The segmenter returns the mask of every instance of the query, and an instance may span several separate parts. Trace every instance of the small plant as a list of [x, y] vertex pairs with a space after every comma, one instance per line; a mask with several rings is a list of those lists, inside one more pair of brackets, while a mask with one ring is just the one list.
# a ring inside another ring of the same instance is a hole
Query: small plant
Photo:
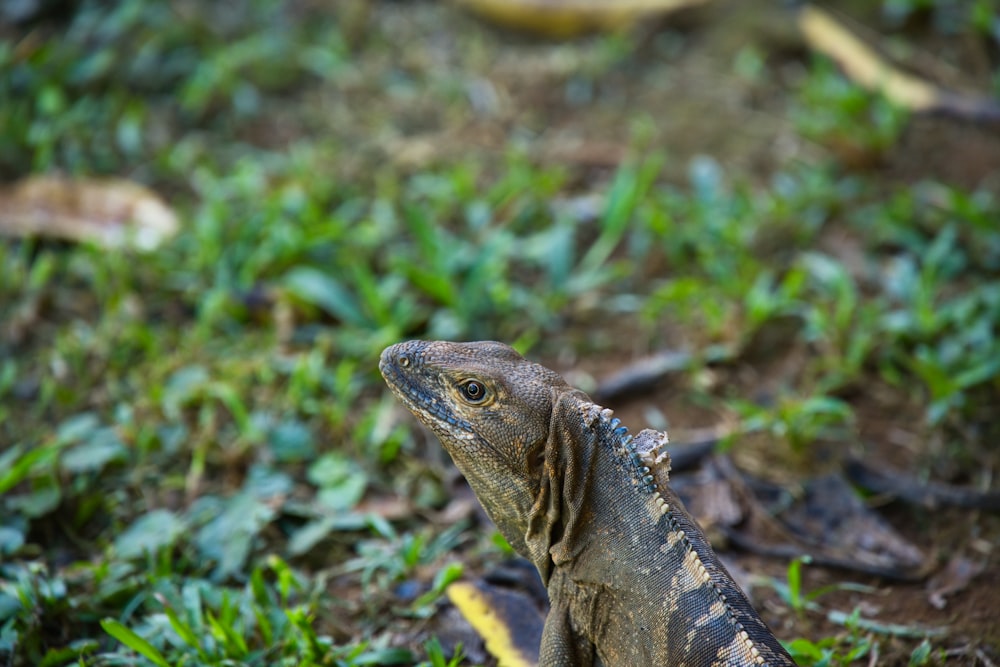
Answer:
[[[871, 635], [861, 632], [857, 620], [860, 612], [856, 612], [845, 624], [850, 632], [848, 636], [827, 637], [814, 641], [802, 638], [794, 640], [787, 645], [788, 650], [800, 664], [813, 666], [848, 665], [869, 654], [875, 644]], [[836, 590], [846, 589], [871, 591], [871, 588], [844, 583], [834, 584], [806, 593], [802, 586], [802, 565], [812, 562], [807, 555], [793, 559], [789, 564], [787, 570], [787, 583], [783, 585], [775, 585], [776, 590], [790, 607], [800, 616], [806, 611], [822, 611], [816, 601], [822, 596]]]
[[897, 142], [908, 119], [908, 113], [882, 96], [864, 90], [848, 80], [826, 59], [816, 58], [798, 94], [798, 105], [794, 112], [795, 124], [802, 135], [828, 147], [848, 166], [867, 166], [879, 160], [884, 153]]
[[807, 554], [794, 558], [789, 562], [786, 572], [786, 582], [783, 583], [772, 581], [770, 583], [790, 608], [800, 615], [807, 611], [816, 611], [820, 609], [816, 601], [821, 597], [837, 590], [850, 590], [862, 592], [875, 592], [872, 587], [846, 582], [841, 582], [827, 586], [808, 592], [803, 588], [802, 573], [802, 566], [811, 564], [812, 560]]
[[845, 401], [829, 396], [815, 395], [804, 397], [780, 396], [773, 406], [762, 406], [743, 401], [731, 401], [730, 405], [743, 417], [743, 430], [747, 432], [766, 431], [778, 438], [787, 441], [794, 451], [802, 452], [810, 444], [819, 438], [839, 440], [844, 438], [848, 428], [855, 422], [852, 408]]
[[811, 559], [807, 556], [801, 556], [791, 560], [787, 569], [787, 593], [786, 602], [796, 613], [801, 614], [806, 608], [808, 604], [815, 596], [807, 596], [802, 589], [802, 565], [811, 563]]
[[798, 664], [805, 666], [819, 667], [842, 666], [850, 665], [870, 654], [873, 649], [877, 644], [868, 636], [851, 637], [846, 639], [835, 637], [826, 637], [816, 641], [800, 638], [788, 643], [787, 648]]
[[428, 660], [420, 663], [418, 667], [457, 667], [462, 664], [464, 658], [461, 644], [457, 645], [453, 654], [450, 659], [446, 657], [438, 639], [435, 637], [427, 641], [424, 645]]

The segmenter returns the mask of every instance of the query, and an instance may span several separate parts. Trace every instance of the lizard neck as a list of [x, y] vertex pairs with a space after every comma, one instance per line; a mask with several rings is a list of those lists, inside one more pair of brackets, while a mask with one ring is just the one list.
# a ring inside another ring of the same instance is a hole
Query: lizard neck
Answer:
[[621, 479], [622, 472], [638, 488], [651, 487], [652, 479], [635, 449], [632, 437], [617, 419], [611, 418], [611, 412], [591, 402], [585, 393], [574, 390], [565, 392], [554, 398], [550, 429], [544, 452], [544, 463], [533, 505], [529, 511], [525, 541], [526, 551], [546, 583], [554, 567], [567, 565], [578, 558], [594, 541], [591, 537], [606, 522], [615, 523], [617, 512], [594, 511], [607, 508], [606, 501], [615, 498], [608, 480]]

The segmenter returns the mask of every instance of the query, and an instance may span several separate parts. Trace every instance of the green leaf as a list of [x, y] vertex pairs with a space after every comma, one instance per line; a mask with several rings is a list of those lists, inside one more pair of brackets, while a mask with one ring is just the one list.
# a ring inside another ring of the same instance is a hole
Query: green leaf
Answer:
[[35, 482], [35, 487], [31, 492], [11, 497], [7, 500], [8, 508], [19, 511], [29, 518], [37, 518], [50, 513], [58, 507], [62, 498], [60, 485], [53, 475]]
[[285, 275], [282, 284], [287, 291], [298, 299], [320, 308], [344, 322], [361, 327], [366, 326], [367, 322], [354, 297], [341, 283], [327, 273], [311, 267], [300, 266], [293, 269]]
[[56, 450], [52, 447], [39, 447], [22, 454], [24, 447], [20, 445], [15, 445], [0, 458], [0, 474], [0, 494], [5, 493], [32, 473], [36, 468], [54, 456]]
[[787, 569], [788, 597], [788, 601], [791, 607], [797, 611], [801, 611], [802, 607], [801, 572], [801, 566], [804, 558], [794, 558], [788, 565]]
[[824, 655], [822, 648], [818, 646], [810, 640], [803, 638], [798, 638], [788, 643], [787, 648], [792, 655], [798, 660], [803, 662], [814, 663], [818, 662]]
[[436, 573], [431, 590], [418, 597], [412, 604], [413, 610], [418, 610], [431, 604], [440, 597], [451, 583], [461, 578], [464, 570], [462, 563], [456, 562], [452, 562], [443, 567]]
[[58, 441], [62, 443], [78, 442], [91, 434], [100, 426], [100, 422], [96, 414], [90, 412], [86, 412], [71, 417], [62, 422], [58, 427], [56, 436]]
[[203, 658], [205, 657], [198, 636], [188, 623], [184, 622], [172, 607], [165, 605], [164, 612], [167, 617], [171, 627], [178, 635], [184, 643], [191, 647], [196, 649]]
[[25, 537], [23, 527], [15, 528], [13, 526], [5, 525], [0, 527], [0, 556], [9, 556], [14, 554], [24, 545]]
[[309, 522], [294, 532], [288, 542], [288, 549], [292, 556], [299, 556], [308, 552], [317, 544], [333, 531], [337, 520], [333, 517], [325, 517]]
[[[5, 623], [21, 611], [24, 605], [17, 597], [4, 593], [0, 593], [0, 623]], [[0, 650], [3, 646], [3, 638], [0, 636]]]
[[454, 281], [449, 275], [440, 273], [414, 264], [406, 263], [403, 267], [408, 278], [413, 285], [430, 296], [442, 305], [454, 307], [458, 302], [459, 298]]
[[236, 573], [243, 567], [250, 552], [252, 543], [262, 528], [275, 517], [276, 508], [258, 500], [251, 492], [241, 491], [226, 501], [223, 511], [197, 532], [195, 542], [202, 555], [215, 561], [217, 566], [213, 576], [217, 579], [223, 579]]
[[244, 436], [256, 439], [249, 413], [236, 387], [228, 382], [210, 382], [205, 387], [205, 393], [209, 396], [216, 398], [227, 408], [240, 431]]
[[243, 486], [243, 491], [251, 493], [255, 497], [261, 500], [289, 495], [293, 492], [294, 483], [289, 475], [283, 471], [274, 469], [261, 464], [255, 464], [250, 468]]
[[160, 549], [172, 545], [177, 538], [186, 528], [187, 522], [166, 509], [158, 509], [150, 512], [138, 519], [127, 529], [116, 537], [114, 544], [116, 554], [119, 558], [127, 560], [140, 557], [146, 554], [156, 554]]
[[178, 369], [167, 380], [163, 391], [162, 404], [164, 411], [170, 418], [175, 420], [179, 418], [181, 409], [203, 390], [210, 380], [209, 370], [200, 365], [192, 365]]
[[579, 263], [578, 270], [580, 274], [591, 274], [602, 267], [622, 238], [633, 215], [637, 201], [648, 187], [656, 173], [663, 164], [659, 159], [647, 161], [638, 167], [631, 164], [624, 165], [616, 173], [608, 195], [601, 221], [601, 230], [597, 239], [590, 247]]
[[494, 531], [491, 537], [491, 541], [501, 552], [507, 556], [514, 556], [515, 554], [514, 549], [499, 531]]
[[909, 667], [920, 667], [929, 663], [932, 650], [931, 642], [926, 637], [912, 652], [908, 663]]
[[225, 647], [227, 656], [231, 658], [242, 658], [249, 652], [244, 638], [232, 626], [232, 624], [216, 618], [213, 614], [207, 613], [206, 618], [214, 636], [218, 638]]
[[336, 510], [348, 510], [359, 502], [367, 487], [367, 476], [358, 464], [340, 454], [329, 453], [314, 462], [307, 471], [307, 476], [310, 482], [319, 487], [317, 497], [324, 506]]
[[953, 380], [955, 386], [965, 389], [991, 380], [1000, 375], [1000, 357], [995, 357], [983, 360], [967, 370], [961, 372], [956, 374]]
[[271, 430], [268, 444], [277, 461], [285, 463], [305, 461], [314, 458], [316, 453], [312, 433], [301, 420], [289, 419], [279, 423]]
[[313, 484], [319, 487], [332, 486], [336, 485], [355, 472], [357, 465], [352, 461], [341, 454], [332, 452], [324, 455], [311, 464], [307, 471], [307, 479]]
[[317, 498], [324, 506], [334, 510], [348, 510], [358, 504], [363, 496], [367, 487], [367, 478], [362, 472], [356, 474], [346, 478], [337, 484], [321, 488], [317, 494]]
[[98, 472], [111, 462], [118, 462], [126, 459], [128, 450], [113, 428], [100, 428], [91, 433], [84, 442], [71, 448], [62, 455], [60, 462], [63, 469], [68, 473]]
[[148, 659], [160, 667], [171, 667], [170, 663], [163, 656], [156, 647], [127, 627], [116, 620], [109, 618], [101, 620], [101, 626], [107, 633], [120, 642]]
[[[68, 664], [75, 658], [96, 652], [100, 647], [100, 643], [93, 639], [79, 639], [71, 642], [68, 646], [56, 648], [50, 648], [46, 653], [38, 667], [61, 667]], [[83, 664], [82, 661], [78, 664]]]
[[358, 655], [351, 660], [349, 664], [357, 666], [378, 665], [378, 666], [397, 665], [406, 665], [413, 664], [415, 657], [412, 652], [407, 649], [401, 648], [384, 648], [364, 652]]

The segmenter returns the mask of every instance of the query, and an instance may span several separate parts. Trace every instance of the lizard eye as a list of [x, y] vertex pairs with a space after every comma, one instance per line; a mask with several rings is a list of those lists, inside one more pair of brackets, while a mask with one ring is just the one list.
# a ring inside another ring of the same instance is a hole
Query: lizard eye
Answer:
[[488, 393], [484, 384], [475, 380], [468, 380], [460, 385], [460, 390], [464, 398], [469, 402], [475, 404], [482, 403], [486, 398]]

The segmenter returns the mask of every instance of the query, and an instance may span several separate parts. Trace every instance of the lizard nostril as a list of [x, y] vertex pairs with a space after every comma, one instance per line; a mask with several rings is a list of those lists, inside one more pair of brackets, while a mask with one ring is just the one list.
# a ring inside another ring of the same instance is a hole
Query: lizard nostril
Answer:
[[406, 354], [400, 354], [397, 358], [397, 362], [399, 366], [405, 368], [410, 365], [410, 357]]

